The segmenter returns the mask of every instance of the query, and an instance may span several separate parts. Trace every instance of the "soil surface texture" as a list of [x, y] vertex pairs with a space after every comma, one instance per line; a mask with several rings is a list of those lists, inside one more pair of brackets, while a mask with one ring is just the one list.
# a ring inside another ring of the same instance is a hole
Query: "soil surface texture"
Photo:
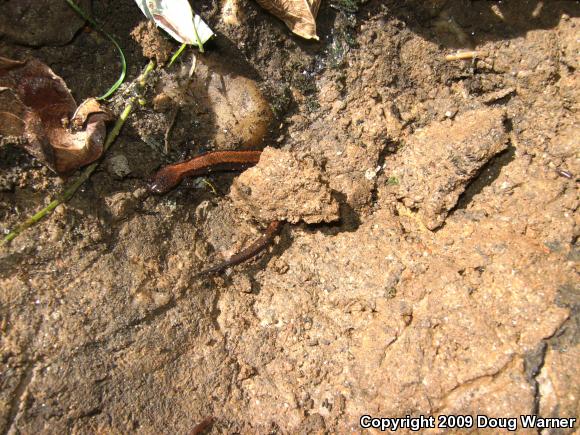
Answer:
[[[144, 97], [97, 170], [68, 203], [0, 249], [0, 432], [14, 434], [63, 433], [359, 433], [361, 415], [392, 417], [449, 415], [580, 417], [580, 282], [579, 278], [580, 82], [580, 5], [577, 1], [357, 0], [322, 0], [317, 21], [318, 41], [304, 41], [252, 0], [229, 2], [214, 0], [191, 3], [217, 35], [201, 53], [189, 47], [171, 67], [166, 60], [180, 45], [149, 25], [134, 1], [83, 1], [79, 3], [120, 42], [128, 62], [127, 82], [106, 105], [118, 116], [127, 99], [127, 88], [149, 61], [144, 54], [165, 63], [148, 78]], [[61, 2], [0, 0], [0, 56], [16, 59], [38, 58], [64, 79], [77, 101], [103, 94], [119, 76], [119, 57], [107, 38], [84, 23]], [[5, 233], [49, 202], [74, 178], [62, 179], [25, 152], [18, 140], [0, 140], [0, 230]], [[209, 150], [265, 149], [259, 164], [245, 172], [218, 174], [187, 180], [165, 196], [149, 195], [148, 182], [158, 168]], [[252, 243], [274, 219], [285, 221], [273, 244], [257, 257], [215, 276], [197, 276], [198, 272], [223, 261]], [[569, 434], [580, 427], [577, 419], [575, 429], [548, 429], [541, 434]], [[518, 433], [540, 433], [540, 429], [524, 429], [518, 420]], [[433, 428], [425, 433], [448, 433], [444, 428]]]

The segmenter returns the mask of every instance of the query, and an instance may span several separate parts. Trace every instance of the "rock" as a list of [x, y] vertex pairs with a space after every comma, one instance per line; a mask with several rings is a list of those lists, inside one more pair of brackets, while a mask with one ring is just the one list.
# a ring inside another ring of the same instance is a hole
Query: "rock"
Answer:
[[559, 350], [549, 349], [545, 357], [545, 361], [540, 373], [537, 377], [540, 400], [540, 415], [543, 417], [569, 417], [576, 417], [580, 415], [580, 407], [578, 399], [580, 392], [580, 381], [578, 377], [578, 362], [580, 359], [580, 345], [576, 344], [568, 347], [565, 351]]
[[221, 12], [221, 18], [225, 25], [236, 27], [241, 25], [244, 20], [244, 15], [242, 10], [239, 6], [239, 0], [226, 0], [223, 4]]
[[539, 416], [546, 418], [567, 418], [580, 416], [580, 379], [578, 375], [578, 361], [580, 361], [580, 343], [578, 339], [580, 335], [580, 289], [574, 283], [570, 282], [558, 287], [557, 304], [570, 309], [570, 318], [560, 328], [548, 343], [547, 349], [541, 354], [536, 366], [537, 371], [533, 373], [537, 382], [539, 401]]
[[422, 130], [417, 131], [410, 139], [408, 145], [390, 162], [386, 166], [386, 173], [392, 179], [398, 180], [398, 186], [394, 187], [397, 198], [403, 200], [406, 207], [419, 210], [419, 214], [426, 227], [432, 230], [442, 225], [448, 213], [452, 209], [470, 181], [492, 157], [506, 148], [508, 136], [503, 125], [504, 113], [501, 109], [479, 109], [462, 114], [453, 121], [448, 120], [434, 123]]
[[128, 175], [132, 172], [126, 155], [118, 154], [114, 156], [107, 160], [107, 170], [113, 177], [121, 179]]
[[[330, 186], [335, 190], [345, 195], [347, 203], [356, 210], [361, 210], [371, 202], [372, 198], [372, 191], [375, 184], [375, 177], [368, 178], [367, 173], [376, 172], [378, 158], [378, 154], [356, 145], [348, 143], [342, 146], [339, 142], [336, 144], [343, 147], [332, 155], [331, 154], [325, 166], [330, 182]], [[325, 154], [332, 148], [328, 147]], [[323, 139], [322, 143], [327, 144]]]
[[285, 220], [294, 223], [301, 221], [308, 223], [332, 222], [339, 218], [339, 210], [337, 201], [332, 197], [330, 188], [323, 178], [321, 169], [312, 158], [306, 157], [299, 159], [288, 151], [266, 148], [263, 153], [257, 166], [247, 170], [234, 182], [230, 194], [237, 206], [247, 212], [260, 221]]
[[247, 275], [234, 275], [232, 279], [233, 285], [236, 290], [243, 293], [248, 293], [248, 294], [252, 293], [253, 290], [252, 283], [248, 277]]
[[478, 424], [475, 419], [477, 415], [493, 418], [501, 416], [506, 419], [505, 424], [511, 429], [520, 428], [519, 415], [534, 414], [533, 408], [534, 402], [533, 391], [523, 373], [523, 365], [520, 359], [516, 360], [494, 376], [479, 382], [475, 382], [467, 388], [462, 386], [453, 391], [446, 397], [445, 406], [439, 413], [448, 415], [467, 414], [474, 416], [474, 425]]
[[[273, 115], [269, 104], [262, 94], [255, 81], [234, 71], [222, 62], [210, 57], [197, 59], [196, 72], [190, 89], [198, 106], [201, 124], [214, 125], [214, 140], [217, 148], [229, 147], [233, 145], [245, 147], [254, 147], [260, 144], [266, 133]], [[201, 99], [197, 96], [206, 96]]]
[[[0, 16], [0, 34], [5, 36], [17, 43], [32, 46], [55, 45], [63, 45], [69, 42], [85, 22], [65, 1], [41, 0], [19, 0], [2, 3], [2, 12]], [[90, 14], [90, 0], [81, 0], [76, 4], [84, 11]]]
[[110, 197], [105, 199], [105, 201], [114, 220], [120, 220], [126, 218], [133, 210], [137, 203], [137, 199], [129, 192], [121, 192], [115, 194]]
[[214, 149], [226, 149], [255, 148], [260, 145], [266, 134], [273, 116], [269, 103], [262, 94], [256, 81], [246, 76], [243, 71], [250, 67], [227, 64], [217, 56], [206, 55], [196, 58], [195, 73], [190, 77], [189, 72], [191, 61], [185, 61], [182, 69], [176, 73], [162, 73], [156, 88], [156, 94], [153, 98], [153, 106], [156, 112], [140, 121], [136, 127], [142, 137], [155, 137], [158, 141], [163, 142], [167, 129], [173, 123], [174, 109], [181, 109], [172, 134], [173, 141], [186, 141], [191, 139], [200, 144], [211, 144]]

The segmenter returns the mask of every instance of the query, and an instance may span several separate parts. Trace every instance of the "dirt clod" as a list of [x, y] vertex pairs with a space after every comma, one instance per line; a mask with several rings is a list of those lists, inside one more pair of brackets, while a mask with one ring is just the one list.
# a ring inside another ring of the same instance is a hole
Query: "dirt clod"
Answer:
[[263, 151], [258, 165], [246, 171], [236, 179], [231, 191], [231, 195], [236, 205], [260, 221], [285, 220], [292, 223], [302, 221], [308, 223], [333, 222], [339, 218], [337, 201], [332, 195], [330, 188], [323, 178], [321, 170], [312, 157], [304, 156], [300, 159], [286, 151], [267, 148]]
[[168, 61], [173, 50], [173, 44], [165, 37], [161, 33], [153, 21], [142, 21], [130, 34], [141, 47], [143, 52], [143, 56], [150, 59], [155, 59], [158, 64], [163, 64]]
[[506, 149], [508, 138], [504, 125], [504, 111], [500, 109], [479, 109], [467, 112], [455, 118], [454, 122], [446, 121], [432, 124], [411, 136], [401, 153], [386, 163], [385, 171], [399, 181], [394, 189], [398, 198], [402, 199], [406, 207], [419, 210], [422, 219], [427, 228], [434, 229], [440, 226], [449, 212], [455, 205], [459, 197], [464, 191], [466, 186], [483, 166], [496, 154]]
[[116, 178], [121, 179], [125, 177], [131, 173], [131, 169], [128, 160], [126, 156], [122, 154], [118, 154], [111, 157], [106, 161], [107, 169], [111, 175]]

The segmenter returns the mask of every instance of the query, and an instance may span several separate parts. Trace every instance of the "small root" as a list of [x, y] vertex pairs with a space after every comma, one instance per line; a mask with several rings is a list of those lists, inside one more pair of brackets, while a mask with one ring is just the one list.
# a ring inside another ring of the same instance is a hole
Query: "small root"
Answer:
[[445, 56], [445, 60], [447, 61], [466, 60], [471, 60], [484, 57], [485, 53], [481, 51], [477, 51], [474, 50], [470, 51], [459, 51], [453, 54], [448, 54], [450, 55]]
[[171, 149], [170, 140], [171, 132], [175, 124], [178, 114], [179, 110], [179, 106], [175, 106], [171, 111], [169, 117], [169, 123], [165, 132], [164, 137], [164, 150], [165, 154], [169, 154], [169, 153]]

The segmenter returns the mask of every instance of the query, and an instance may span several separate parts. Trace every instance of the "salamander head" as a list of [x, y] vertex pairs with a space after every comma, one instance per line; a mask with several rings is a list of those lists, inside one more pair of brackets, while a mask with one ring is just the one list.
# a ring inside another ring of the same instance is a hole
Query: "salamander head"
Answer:
[[176, 187], [181, 181], [181, 177], [178, 171], [173, 170], [170, 166], [159, 170], [153, 177], [149, 184], [148, 188], [150, 192], [157, 194], [162, 194], [166, 193]]

